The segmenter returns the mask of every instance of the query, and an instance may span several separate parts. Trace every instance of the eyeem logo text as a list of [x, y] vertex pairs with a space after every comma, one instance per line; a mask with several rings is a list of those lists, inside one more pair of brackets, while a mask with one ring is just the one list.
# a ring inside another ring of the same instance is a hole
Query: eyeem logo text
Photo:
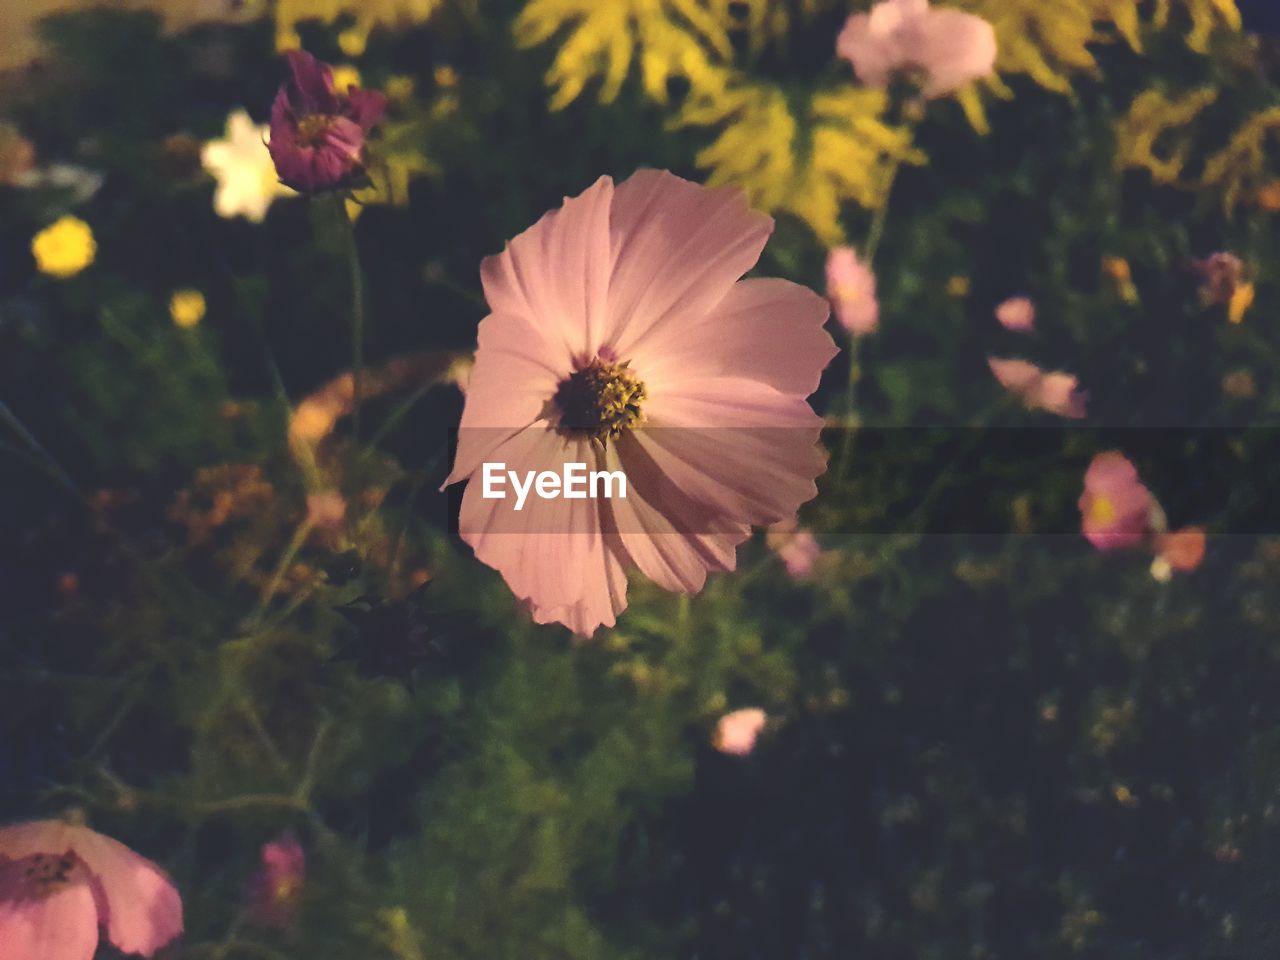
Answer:
[[509, 483], [515, 494], [514, 511], [521, 511], [531, 491], [544, 500], [563, 498], [570, 499], [627, 498], [627, 480], [623, 471], [588, 471], [587, 464], [579, 462], [564, 463], [561, 474], [551, 471], [526, 471], [523, 478], [515, 471], [506, 469], [504, 462], [487, 462], [483, 464], [482, 485], [482, 497], [486, 499], [507, 499], [506, 487]]

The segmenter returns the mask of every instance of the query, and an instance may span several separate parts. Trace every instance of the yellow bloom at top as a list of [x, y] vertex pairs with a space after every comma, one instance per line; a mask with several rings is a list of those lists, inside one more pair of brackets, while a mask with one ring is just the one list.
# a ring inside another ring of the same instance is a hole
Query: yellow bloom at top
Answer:
[[200, 323], [206, 312], [206, 302], [202, 293], [198, 290], [189, 288], [175, 291], [170, 298], [169, 305], [170, 316], [175, 325], [182, 328], [191, 328]]
[[32, 241], [31, 249], [39, 270], [54, 277], [67, 278], [79, 273], [93, 262], [96, 254], [96, 243], [89, 225], [74, 216], [66, 215], [36, 234]]

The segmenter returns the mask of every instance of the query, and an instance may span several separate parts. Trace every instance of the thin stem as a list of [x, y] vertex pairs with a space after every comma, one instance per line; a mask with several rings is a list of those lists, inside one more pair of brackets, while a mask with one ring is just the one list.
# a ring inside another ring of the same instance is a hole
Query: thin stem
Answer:
[[336, 211], [343, 225], [345, 247], [350, 274], [352, 305], [351, 345], [353, 372], [353, 401], [352, 426], [355, 445], [359, 446], [361, 431], [361, 407], [363, 395], [364, 342], [366, 321], [365, 312], [364, 282], [355, 233], [355, 224], [347, 214], [344, 195], [335, 193]]
[[249, 623], [255, 627], [260, 624], [287, 571], [300, 551], [311, 531], [313, 526], [310, 519], [304, 519], [296, 529], [292, 539], [279, 559], [270, 579], [260, 598], [259, 604], [250, 618]]

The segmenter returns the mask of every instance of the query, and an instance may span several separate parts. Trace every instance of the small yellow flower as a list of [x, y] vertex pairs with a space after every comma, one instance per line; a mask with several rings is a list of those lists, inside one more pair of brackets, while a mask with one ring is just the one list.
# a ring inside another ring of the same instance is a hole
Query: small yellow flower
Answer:
[[31, 249], [39, 270], [49, 275], [60, 278], [68, 278], [80, 272], [92, 263], [96, 254], [96, 243], [88, 223], [67, 214], [35, 235], [32, 241]]
[[357, 28], [352, 28], [343, 31], [338, 35], [337, 40], [339, 47], [344, 55], [353, 58], [359, 57], [365, 52], [367, 45], [367, 31]]
[[1242, 322], [1245, 314], [1252, 305], [1255, 297], [1255, 289], [1253, 284], [1247, 282], [1241, 284], [1233, 291], [1228, 304], [1228, 319], [1233, 324], [1238, 324]]
[[413, 76], [398, 74], [390, 77], [386, 80], [383, 88], [386, 95], [391, 101], [402, 101], [407, 100], [413, 96], [415, 89], [415, 81]]
[[970, 281], [968, 277], [961, 275], [955, 275], [950, 277], [947, 283], [947, 292], [949, 296], [957, 299], [967, 297], [970, 292]]
[[362, 78], [359, 70], [355, 66], [348, 64], [334, 66], [332, 73], [334, 89], [344, 94], [350, 86], [360, 87]]
[[202, 293], [195, 289], [182, 289], [174, 292], [169, 300], [169, 311], [173, 323], [180, 328], [191, 328], [199, 324], [206, 314], [206, 302]]
[[458, 83], [459, 78], [457, 72], [453, 67], [446, 65], [436, 66], [433, 72], [433, 78], [437, 86], [443, 89], [449, 89], [455, 87]]

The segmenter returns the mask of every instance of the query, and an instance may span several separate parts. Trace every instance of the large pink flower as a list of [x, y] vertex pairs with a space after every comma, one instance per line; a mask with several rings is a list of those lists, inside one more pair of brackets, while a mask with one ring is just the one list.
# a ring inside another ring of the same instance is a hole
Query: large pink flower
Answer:
[[910, 71], [921, 72], [922, 95], [927, 98], [942, 96], [955, 91], [970, 81], [993, 73], [997, 49], [995, 34], [991, 24], [977, 16], [952, 8], [931, 8], [927, 0], [882, 0], [870, 12], [851, 15], [837, 39], [837, 53], [850, 61], [859, 79], [868, 86], [886, 88], [895, 74]]
[[1085, 395], [1079, 391], [1079, 382], [1076, 376], [1059, 371], [1047, 372], [1026, 360], [988, 358], [989, 367], [1000, 384], [1013, 394], [1019, 397], [1028, 409], [1038, 409], [1064, 417], [1078, 419], [1085, 416]]
[[106, 928], [107, 939], [122, 953], [150, 956], [179, 935], [183, 930], [182, 905], [178, 892], [158, 866], [116, 841], [86, 827], [58, 820], [27, 822], [0, 829], [0, 957], [9, 960], [91, 960], [97, 949], [100, 925]]
[[1158, 507], [1150, 491], [1140, 482], [1135, 466], [1119, 452], [1111, 451], [1096, 455], [1085, 473], [1084, 490], [1078, 504], [1082, 517], [1082, 533], [1099, 550], [1109, 550], [1135, 546], [1141, 543], [1152, 529], [1152, 518]]
[[[605, 177], [543, 218], [482, 265], [482, 281], [492, 313], [482, 321], [450, 484], [468, 478], [458, 528], [481, 560], [498, 570], [539, 622], [562, 622], [583, 637], [612, 624], [626, 605], [626, 571], [633, 566], [665, 589], [689, 593], [702, 589], [708, 569], [731, 570], [751, 527], [788, 519], [812, 496], [827, 459], [818, 442], [822, 422], [805, 402], [837, 348], [824, 330], [827, 302], [809, 290], [779, 279], [739, 279], [757, 260], [773, 227], [771, 217], [751, 211], [739, 190], [706, 188], [664, 172], [642, 170], [618, 186]], [[500, 462], [514, 472], [561, 471], [567, 462], [626, 474], [627, 497], [530, 499], [516, 512], [512, 500], [483, 497], [482, 465]]]

